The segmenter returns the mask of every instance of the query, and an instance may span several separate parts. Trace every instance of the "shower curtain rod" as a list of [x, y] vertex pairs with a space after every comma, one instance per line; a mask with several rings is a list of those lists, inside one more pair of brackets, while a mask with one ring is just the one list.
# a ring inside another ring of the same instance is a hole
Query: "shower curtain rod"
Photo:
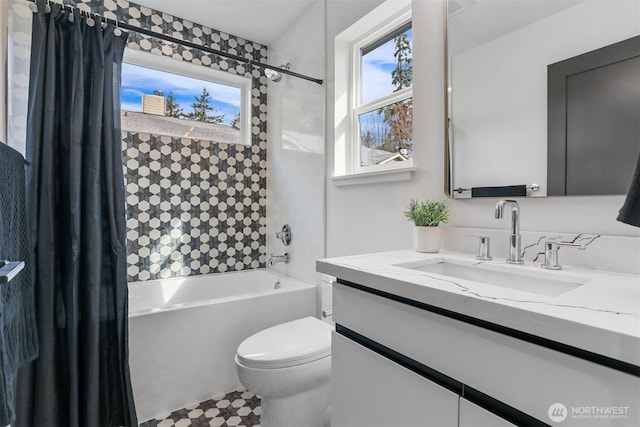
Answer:
[[[273, 66], [236, 55], [184, 40], [182, 40], [139, 27], [134, 26], [124, 22], [111, 19], [92, 12], [83, 11], [76, 7], [57, 3], [63, 8], [70, 11], [77, 10], [84, 16], [89, 16], [103, 23], [110, 23], [114, 25], [118, 28], [123, 29], [177, 44], [238, 61], [258, 68], [275, 70], [280, 73], [312, 82], [322, 85], [324, 80], [314, 78], [309, 76], [291, 71], [287, 69]], [[36, 0], [26, 0], [34, 4]]]

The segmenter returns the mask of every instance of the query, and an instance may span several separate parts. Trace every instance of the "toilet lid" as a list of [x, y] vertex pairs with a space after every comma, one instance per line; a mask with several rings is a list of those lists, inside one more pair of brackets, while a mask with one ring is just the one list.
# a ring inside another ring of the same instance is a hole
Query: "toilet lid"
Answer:
[[237, 353], [238, 361], [244, 366], [263, 369], [296, 366], [326, 357], [331, 354], [331, 336], [332, 326], [313, 317], [308, 317], [285, 323], [266, 329], [251, 336], [242, 342], [238, 348]]

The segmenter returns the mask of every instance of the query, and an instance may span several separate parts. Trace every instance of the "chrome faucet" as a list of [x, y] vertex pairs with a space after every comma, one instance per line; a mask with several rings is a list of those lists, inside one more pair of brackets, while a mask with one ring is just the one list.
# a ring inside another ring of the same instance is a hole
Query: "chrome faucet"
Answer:
[[544, 242], [545, 253], [545, 257], [544, 261], [540, 266], [545, 269], [556, 270], [561, 270], [563, 267], [559, 264], [558, 259], [558, 252], [561, 247], [569, 247], [575, 248], [579, 250], [585, 250], [586, 246], [582, 244], [578, 243], [566, 242], [559, 242], [551, 240]]
[[276, 263], [281, 262], [288, 264], [290, 260], [290, 256], [286, 253], [282, 255], [275, 255], [271, 254], [267, 263], [268, 266], [271, 267]]
[[521, 237], [519, 231], [519, 221], [520, 215], [518, 202], [514, 200], [501, 200], [496, 204], [495, 213], [495, 218], [499, 219], [503, 218], [504, 208], [507, 204], [511, 205], [511, 230], [509, 246], [509, 258], [507, 259], [507, 263], [514, 264], [525, 264], [521, 257]]

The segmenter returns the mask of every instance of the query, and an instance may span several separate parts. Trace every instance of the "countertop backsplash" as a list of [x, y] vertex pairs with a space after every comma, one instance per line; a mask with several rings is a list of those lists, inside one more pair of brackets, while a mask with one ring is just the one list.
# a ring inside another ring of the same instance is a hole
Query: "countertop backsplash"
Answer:
[[[561, 265], [629, 274], [640, 275], [640, 237], [612, 236], [590, 234], [587, 230], [582, 234], [535, 231], [521, 231], [521, 248], [525, 262], [543, 263], [544, 259], [544, 241], [549, 240], [555, 240], [565, 242], [570, 242], [582, 245], [584, 251], [574, 247], [560, 247], [559, 252], [559, 261]], [[505, 229], [486, 229], [443, 226], [443, 250], [473, 254], [478, 252], [478, 240], [469, 236], [490, 236], [490, 247], [491, 255], [495, 258], [504, 258], [508, 256], [509, 230]]]

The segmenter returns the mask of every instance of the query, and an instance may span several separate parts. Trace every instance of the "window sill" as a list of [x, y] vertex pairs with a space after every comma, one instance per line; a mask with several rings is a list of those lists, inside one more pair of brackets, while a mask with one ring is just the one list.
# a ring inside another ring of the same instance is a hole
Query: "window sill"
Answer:
[[390, 169], [356, 173], [337, 176], [332, 177], [335, 186], [343, 186], [354, 185], [371, 184], [408, 181], [412, 179], [414, 172], [418, 169], [412, 166], [410, 167], [396, 168]]

